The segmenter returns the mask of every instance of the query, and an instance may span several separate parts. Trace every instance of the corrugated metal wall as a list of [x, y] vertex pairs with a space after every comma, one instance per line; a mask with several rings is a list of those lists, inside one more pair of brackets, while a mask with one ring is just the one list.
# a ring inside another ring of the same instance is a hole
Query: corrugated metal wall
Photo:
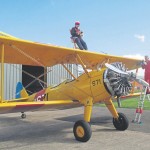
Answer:
[[[5, 64], [4, 75], [4, 92], [5, 99], [14, 99], [15, 97], [16, 86], [17, 82], [22, 82], [22, 65], [10, 64]], [[49, 86], [53, 86], [58, 84], [62, 82], [67, 79], [72, 79], [72, 76], [64, 69], [62, 65], [55, 65], [55, 66], [47, 68], [47, 85]], [[67, 67], [77, 78], [78, 74], [78, 66], [76, 65], [66, 64]]]
[[[72, 76], [64, 69], [62, 65], [56, 65], [52, 67], [48, 67], [47, 70], [47, 72], [49, 72], [47, 75], [47, 82], [48, 86], [53, 86], [58, 84], [62, 82], [67, 79], [72, 79]], [[78, 74], [78, 67], [75, 65], [67, 64], [66, 66], [77, 78]]]
[[11, 99], [15, 98], [15, 96], [16, 86], [17, 82], [22, 81], [22, 65], [10, 64], [5, 64], [4, 67], [4, 95], [5, 99]]

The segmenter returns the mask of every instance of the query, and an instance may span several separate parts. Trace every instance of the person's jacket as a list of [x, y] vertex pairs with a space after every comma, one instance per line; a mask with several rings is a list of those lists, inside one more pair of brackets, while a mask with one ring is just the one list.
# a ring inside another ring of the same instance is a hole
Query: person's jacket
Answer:
[[147, 63], [146, 61], [146, 64], [144, 64], [143, 63], [142, 68], [145, 69], [145, 76], [144, 74], [145, 77], [144, 78], [147, 82], [149, 79], [149, 84], [150, 82], [150, 59]]
[[76, 33], [80, 33], [81, 32], [80, 29], [79, 29], [75, 27], [74, 26], [71, 30], [71, 33], [72, 37], [76, 37], [81, 38], [81, 35]]

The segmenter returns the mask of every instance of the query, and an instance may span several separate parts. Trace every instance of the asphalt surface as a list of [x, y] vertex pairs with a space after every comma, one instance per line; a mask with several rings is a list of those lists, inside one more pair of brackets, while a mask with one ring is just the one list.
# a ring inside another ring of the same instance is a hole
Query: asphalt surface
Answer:
[[132, 149], [141, 150], [150, 150], [150, 111], [144, 111], [142, 118], [143, 123], [141, 125], [137, 124], [131, 123], [132, 119], [134, 119], [135, 115], [135, 110], [131, 109], [118, 109], [118, 112], [122, 112], [126, 114], [130, 122], [130, 126], [129, 126], [128, 130], [122, 132], [120, 131], [116, 131], [113, 126], [112, 122], [112, 118], [109, 112], [106, 108], [94, 107], [91, 120], [92, 128], [93, 133], [91, 138], [88, 142], [84, 143], [79, 142], [75, 140], [72, 132], [72, 128], [74, 124], [74, 122], [83, 118], [83, 109], [82, 107], [76, 108], [65, 110], [48, 111], [38, 112], [30, 112], [26, 113], [28, 118], [24, 119], [20, 119], [20, 113], [8, 114], [0, 115], [0, 150], [61, 150], [74, 150], [74, 149], [78, 150], [82, 149], [83, 150], [118, 150], [134, 150]]

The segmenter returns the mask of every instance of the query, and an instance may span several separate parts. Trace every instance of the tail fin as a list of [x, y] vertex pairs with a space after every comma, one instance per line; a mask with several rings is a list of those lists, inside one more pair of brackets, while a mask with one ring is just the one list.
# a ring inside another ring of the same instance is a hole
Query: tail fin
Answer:
[[21, 82], [18, 82], [16, 88], [16, 99], [19, 98], [23, 98], [28, 97], [28, 93], [27, 92], [23, 86]]

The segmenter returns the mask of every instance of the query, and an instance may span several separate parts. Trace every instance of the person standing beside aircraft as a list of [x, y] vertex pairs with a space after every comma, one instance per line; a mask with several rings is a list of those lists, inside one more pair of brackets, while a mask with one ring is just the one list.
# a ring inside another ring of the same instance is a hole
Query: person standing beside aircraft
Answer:
[[[145, 56], [145, 61], [143, 61], [142, 66], [143, 69], [145, 69], [144, 80], [150, 84], [150, 61], [148, 56]], [[147, 91], [147, 94], [150, 94], [150, 87]]]
[[73, 39], [77, 45], [78, 45], [79, 49], [83, 50], [87, 50], [88, 49], [86, 44], [84, 40], [82, 39], [83, 33], [84, 32], [80, 31], [79, 26], [80, 26], [80, 22], [78, 21], [75, 22], [75, 28], [74, 26], [71, 30], [71, 34]]

